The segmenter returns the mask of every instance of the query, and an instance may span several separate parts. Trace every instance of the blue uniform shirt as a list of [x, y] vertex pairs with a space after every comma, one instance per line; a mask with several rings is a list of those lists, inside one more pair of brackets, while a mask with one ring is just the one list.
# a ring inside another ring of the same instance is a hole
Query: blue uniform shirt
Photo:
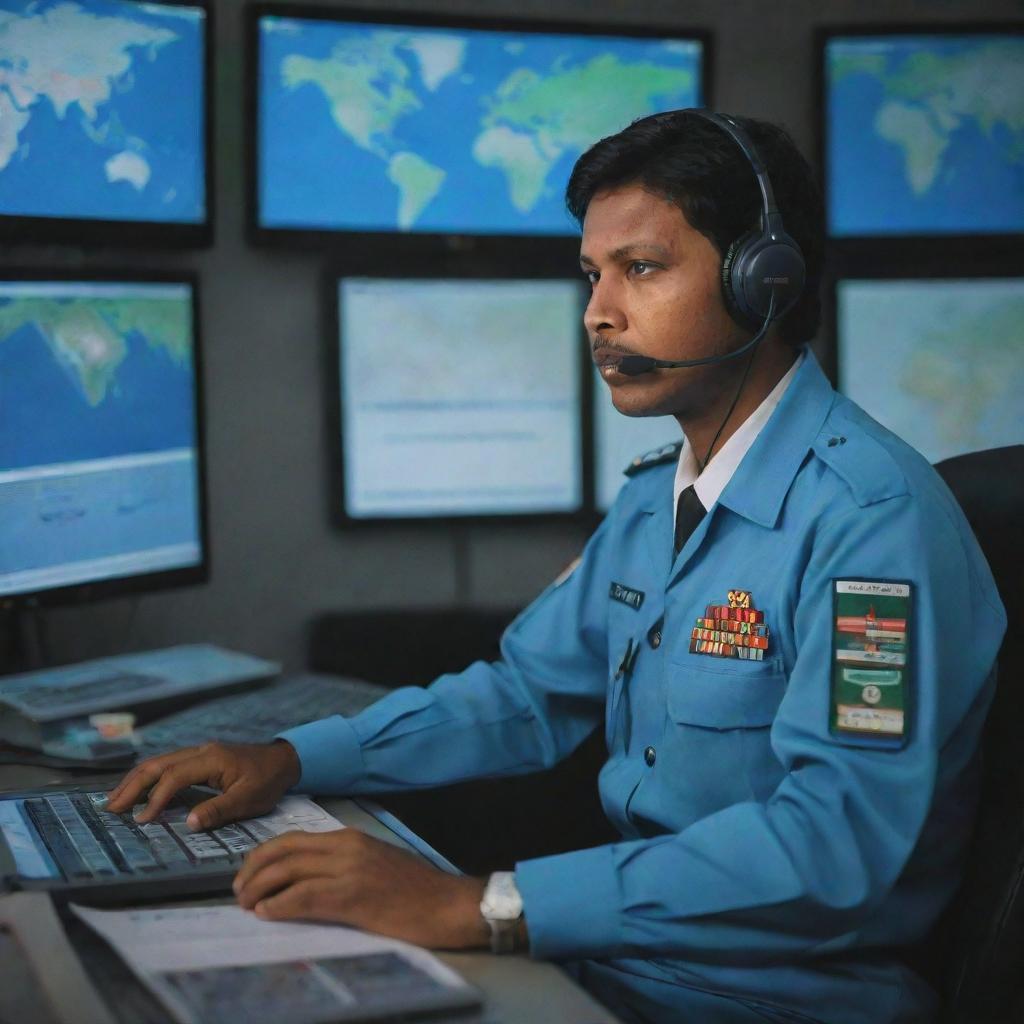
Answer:
[[[972, 819], [977, 777], [975, 753], [994, 685], [993, 663], [1006, 622], [989, 570], [962, 513], [934, 471], [918, 454], [833, 390], [809, 351], [792, 384], [715, 504], [675, 558], [671, 502], [674, 462], [647, 468], [628, 482], [569, 577], [545, 591], [506, 631], [498, 664], [478, 663], [423, 688], [400, 689], [353, 719], [331, 718], [284, 733], [302, 760], [301, 790], [322, 793], [369, 793], [542, 769], [567, 756], [603, 719], [609, 754], [599, 779], [603, 807], [622, 839], [611, 845], [523, 862], [515, 867], [534, 957], [581, 961], [580, 977], [629, 1020], [821, 1020], [843, 1024], [923, 1019], [934, 997], [887, 949], [913, 943], [926, 933], [955, 889]], [[830, 730], [834, 583], [836, 579], [908, 580], [913, 586], [909, 706], [904, 745], [889, 750]], [[714, 657], [689, 650], [695, 620], [737, 588], [749, 592], [771, 631], [764, 661]], [[644, 597], [613, 600], [612, 583]]]

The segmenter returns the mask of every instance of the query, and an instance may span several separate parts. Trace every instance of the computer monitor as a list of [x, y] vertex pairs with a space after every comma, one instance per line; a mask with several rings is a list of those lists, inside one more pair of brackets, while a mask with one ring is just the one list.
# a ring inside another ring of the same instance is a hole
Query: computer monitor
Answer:
[[576, 158], [589, 146], [649, 112], [704, 104], [706, 36], [686, 31], [477, 20], [325, 10], [309, 15], [279, 4], [254, 9], [250, 44], [255, 50], [255, 225], [258, 233], [282, 231], [514, 236], [569, 236], [575, 231], [563, 205], [563, 188]]
[[831, 31], [821, 36], [824, 163], [830, 233], [838, 237], [1024, 234], [1024, 146], [1020, 99], [1024, 92], [1024, 28], [1001, 30], [999, 26], [971, 31], [948, 27], [934, 30], [919, 26], [911, 30]]
[[0, 544], [0, 604], [47, 603], [202, 580], [208, 571], [204, 524], [199, 363], [195, 280], [186, 276], [145, 280], [124, 276], [100, 280], [0, 275], [0, 508], [4, 509]]
[[609, 389], [595, 370], [592, 375], [593, 405], [594, 499], [598, 511], [605, 512], [613, 505], [618, 493], [627, 480], [623, 472], [636, 456], [682, 439], [682, 430], [673, 416], [635, 417], [623, 415], [614, 406]]
[[840, 390], [933, 462], [968, 452], [1024, 442], [1024, 286], [1024, 279], [967, 279], [870, 280], [849, 279], [838, 281], [836, 311]]
[[0, 0], [0, 234], [22, 241], [48, 239], [204, 243], [209, 231], [208, 0], [146, 0]]
[[338, 311], [337, 353], [339, 374], [341, 461], [341, 515], [347, 521], [575, 514], [582, 510], [581, 396], [583, 383], [582, 287], [577, 280], [335, 277]]

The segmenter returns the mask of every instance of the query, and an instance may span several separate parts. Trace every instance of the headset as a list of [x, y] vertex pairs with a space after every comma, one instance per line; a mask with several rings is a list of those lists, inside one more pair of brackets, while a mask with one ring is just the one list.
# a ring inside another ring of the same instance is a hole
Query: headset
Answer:
[[806, 278], [805, 260], [798, 243], [785, 231], [766, 168], [749, 136], [734, 119], [726, 115], [699, 108], [688, 108], [686, 112], [716, 125], [734, 140], [750, 164], [758, 183], [763, 202], [759, 227], [746, 232], [730, 244], [724, 257], [721, 272], [721, 285], [727, 311], [738, 324], [756, 332], [752, 339], [739, 348], [728, 353], [691, 360], [671, 361], [636, 355], [626, 355], [616, 364], [619, 371], [632, 377], [661, 368], [675, 368], [712, 364], [741, 356], [760, 342], [773, 322], [793, 306], [800, 297]]

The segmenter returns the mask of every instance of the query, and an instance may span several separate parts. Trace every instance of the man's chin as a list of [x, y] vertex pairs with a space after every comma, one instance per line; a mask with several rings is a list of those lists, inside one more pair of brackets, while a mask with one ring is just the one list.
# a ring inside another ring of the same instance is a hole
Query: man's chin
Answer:
[[655, 382], [649, 379], [624, 377], [623, 383], [609, 383], [610, 396], [614, 407], [622, 415], [638, 418], [675, 415], [668, 396], [660, 393], [661, 389], [649, 386]]

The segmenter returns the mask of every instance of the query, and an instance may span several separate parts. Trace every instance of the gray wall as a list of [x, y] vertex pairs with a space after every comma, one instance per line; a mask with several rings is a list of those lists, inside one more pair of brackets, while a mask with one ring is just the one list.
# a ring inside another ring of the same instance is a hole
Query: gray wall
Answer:
[[[245, 160], [243, 4], [234, 0], [215, 0], [216, 243], [210, 250], [173, 252], [21, 246], [9, 247], [4, 263], [32, 267], [196, 269], [200, 275], [205, 357], [209, 503], [213, 572], [210, 584], [46, 612], [51, 659], [58, 662], [174, 643], [210, 640], [301, 667], [305, 660], [305, 627], [313, 615], [325, 609], [470, 605], [502, 606], [524, 604], [574, 557], [585, 540], [583, 529], [572, 525], [462, 526], [450, 529], [398, 527], [341, 532], [328, 523], [327, 424], [322, 376], [323, 331], [322, 258], [315, 253], [268, 251], [248, 246], [244, 239]], [[817, 0], [706, 0], [647, 2], [640, 0], [449, 0], [444, 4], [405, 0], [373, 6], [472, 15], [490, 14], [705, 29], [714, 34], [713, 100], [721, 110], [782, 121], [808, 155], [815, 152], [814, 30], [818, 26], [1021, 19], [1024, 5], [1016, 0]]]

